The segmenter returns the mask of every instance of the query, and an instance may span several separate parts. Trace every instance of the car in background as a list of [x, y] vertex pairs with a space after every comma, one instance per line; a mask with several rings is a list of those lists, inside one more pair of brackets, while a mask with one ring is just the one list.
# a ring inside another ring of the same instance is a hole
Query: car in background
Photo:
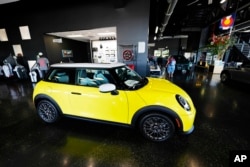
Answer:
[[162, 142], [167, 140], [177, 132], [189, 134], [194, 130], [194, 123], [196, 112], [195, 107], [189, 95], [182, 89], [168, 80], [148, 77], [142, 77], [132, 69], [122, 63], [113, 63], [109, 64], [95, 63], [59, 63], [51, 65], [47, 75], [35, 85], [33, 93], [33, 101], [38, 115], [45, 123], [53, 123], [57, 121], [63, 116], [96, 122], [109, 123], [117, 125], [123, 125], [135, 128], [139, 130], [143, 136], [151, 141], [158, 142]]
[[173, 55], [174, 59], [175, 57], [176, 63], [175, 71], [180, 72], [184, 74], [188, 73], [191, 69], [192, 67], [192, 62], [189, 61], [185, 56], [181, 55]]
[[240, 65], [236, 67], [225, 67], [220, 74], [220, 78], [222, 83], [228, 83], [232, 81], [236, 81], [248, 84], [250, 84], [250, 61], [246, 61], [248, 62], [244, 62]]

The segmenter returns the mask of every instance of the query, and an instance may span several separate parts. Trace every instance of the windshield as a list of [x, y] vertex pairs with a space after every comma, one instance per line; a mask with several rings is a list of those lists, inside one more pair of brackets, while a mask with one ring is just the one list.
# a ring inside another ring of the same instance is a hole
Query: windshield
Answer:
[[124, 84], [130, 89], [137, 89], [143, 86], [147, 83], [147, 79], [142, 77], [133, 70], [129, 69], [131, 68], [125, 67], [122, 67], [115, 69], [116, 74], [117, 74], [120, 81]]

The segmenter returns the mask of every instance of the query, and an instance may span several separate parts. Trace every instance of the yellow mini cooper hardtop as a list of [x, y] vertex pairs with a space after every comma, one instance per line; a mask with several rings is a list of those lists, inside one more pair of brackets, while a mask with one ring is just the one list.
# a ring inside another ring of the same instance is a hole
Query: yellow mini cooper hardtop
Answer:
[[51, 65], [50, 69], [44, 79], [40, 80], [35, 86], [33, 94], [33, 100], [39, 117], [46, 123], [53, 123], [59, 120], [60, 116], [65, 116], [86, 119], [92, 121], [98, 121], [104, 123], [112, 123], [137, 128], [144, 137], [152, 141], [159, 142], [166, 141], [177, 132], [189, 134], [193, 131], [196, 112], [195, 107], [189, 95], [182, 89], [168, 80], [158, 78], [142, 77], [133, 70], [122, 63], [100, 64], [102, 63], [59, 63]]

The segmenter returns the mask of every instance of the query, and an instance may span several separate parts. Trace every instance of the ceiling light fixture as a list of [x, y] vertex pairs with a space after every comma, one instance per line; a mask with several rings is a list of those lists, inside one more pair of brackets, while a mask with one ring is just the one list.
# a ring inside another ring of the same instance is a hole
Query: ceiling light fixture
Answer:
[[71, 38], [75, 38], [84, 37], [80, 34], [73, 34], [71, 35], [67, 35], [67, 37]]
[[159, 27], [157, 25], [155, 29], [155, 34], [157, 34], [158, 30]]
[[213, 2], [213, 0], [208, 0], [208, 5], [212, 4]]
[[1, 0], [0, 3], [0, 4], [4, 4], [20, 1], [18, 0]]
[[220, 3], [221, 4], [225, 3], [227, 0], [221, 0]]
[[250, 30], [245, 30], [241, 32], [248, 33], [250, 32]]
[[200, 0], [196, 0], [188, 4], [186, 5], [189, 6], [190, 6], [195, 3], [199, 1]]
[[97, 33], [97, 35], [102, 36], [107, 36], [116, 35], [116, 33], [114, 32], [104, 32], [100, 33]]
[[162, 39], [174, 39], [185, 38], [183, 39], [188, 38], [188, 35], [176, 35], [174, 36], [163, 36]]

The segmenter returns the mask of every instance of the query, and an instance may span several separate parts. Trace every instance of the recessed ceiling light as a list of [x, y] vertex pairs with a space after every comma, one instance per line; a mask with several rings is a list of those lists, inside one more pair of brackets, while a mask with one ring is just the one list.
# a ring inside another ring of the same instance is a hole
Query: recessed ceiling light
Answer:
[[114, 32], [103, 32], [101, 33], [97, 33], [97, 35], [102, 36], [116, 35], [116, 33]]
[[226, 2], [228, 0], [221, 0], [220, 3], [222, 4]]
[[84, 37], [80, 34], [73, 34], [71, 35], [67, 35], [67, 37], [75, 38]]
[[158, 30], [159, 27], [157, 25], [155, 29], [155, 34], [157, 34]]
[[3, 4], [15, 2], [20, 1], [18, 0], [1, 0], [0, 3], [1, 4]]

